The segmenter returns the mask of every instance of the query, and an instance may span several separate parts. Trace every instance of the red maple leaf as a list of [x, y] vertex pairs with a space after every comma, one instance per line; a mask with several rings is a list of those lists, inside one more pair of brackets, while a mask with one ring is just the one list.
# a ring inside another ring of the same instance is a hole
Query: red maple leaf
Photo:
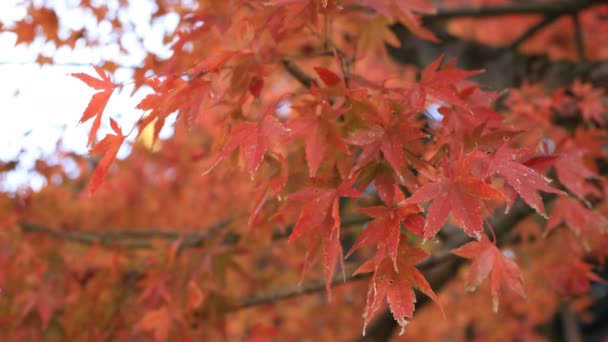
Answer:
[[520, 195], [523, 200], [540, 214], [546, 218], [547, 217], [542, 199], [539, 193], [541, 191], [558, 194], [565, 194], [561, 191], [548, 185], [552, 181], [536, 171], [517, 161], [528, 151], [512, 149], [504, 143], [492, 156], [487, 158], [487, 164], [486, 175], [489, 176], [497, 173], [503, 176], [511, 187]]
[[158, 309], [146, 312], [140, 320], [135, 326], [135, 330], [143, 332], [147, 332], [151, 334], [156, 342], [162, 342], [168, 339], [171, 322], [171, 318], [170, 313], [167, 307], [164, 306]]
[[557, 175], [561, 183], [576, 196], [582, 199], [589, 195], [593, 195], [599, 197], [601, 196], [599, 190], [589, 183], [586, 179], [600, 179], [597, 173], [588, 168], [583, 160], [586, 153], [584, 150], [566, 143], [566, 146], [562, 146], [559, 157], [554, 164]]
[[548, 277], [553, 288], [560, 293], [564, 295], [575, 295], [589, 292], [591, 287], [591, 282], [595, 282], [607, 284], [608, 282], [593, 272], [594, 265], [575, 259], [573, 260], [564, 260], [558, 263], [553, 264], [548, 269]]
[[239, 54], [237, 51], [224, 50], [213, 53], [199, 61], [197, 65], [191, 70], [190, 75], [197, 76], [204, 73], [212, 72], [216, 72], [221, 68], [233, 57]]
[[429, 30], [421, 25], [419, 16], [415, 15], [414, 12], [428, 14], [435, 13], [435, 8], [426, 1], [422, 0], [411, 0], [405, 1], [401, 0], [385, 1], [362, 0], [361, 5], [370, 7], [374, 9], [379, 13], [390, 20], [396, 19], [409, 29], [414, 34], [421, 38], [435, 42], [439, 42], [439, 39]]
[[233, 129], [228, 143], [224, 146], [216, 159], [208, 169], [203, 172], [203, 175], [208, 173], [219, 164], [222, 160], [239, 146], [245, 158], [247, 169], [251, 176], [255, 174], [269, 147], [271, 137], [284, 138], [290, 136], [291, 132], [289, 128], [285, 127], [279, 120], [267, 111], [261, 120], [257, 122], [245, 122], [241, 123]]
[[90, 154], [103, 154], [103, 155], [93, 174], [89, 190], [91, 194], [95, 193], [101, 184], [111, 165], [114, 161], [120, 147], [124, 141], [125, 137], [117, 123], [111, 118], [110, 119], [111, 127], [116, 134], [107, 134], [105, 138], [90, 149]]
[[[564, 88], [554, 96], [554, 100], [560, 107], [562, 114], [567, 113], [573, 109], [578, 107], [583, 118], [587, 122], [594, 122], [603, 127], [605, 122], [605, 107], [602, 99], [605, 95], [603, 89], [593, 87], [593, 85], [589, 83], [584, 83], [579, 80], [575, 80], [568, 88]], [[576, 112], [571, 114], [577, 114]]]
[[[305, 139], [305, 145], [306, 159], [310, 176], [314, 177], [322, 162], [326, 154], [328, 146], [332, 146], [341, 150], [347, 154], [351, 154], [343, 138], [335, 119], [348, 110], [347, 108], [342, 108], [334, 109], [326, 97], [314, 86], [311, 86], [311, 94], [316, 97], [311, 101], [307, 101], [301, 106], [292, 106], [304, 115], [295, 118], [290, 121], [288, 126], [292, 130], [294, 139], [302, 137]], [[311, 111], [311, 107], [316, 109]]]
[[448, 168], [444, 169], [445, 175], [439, 176], [420, 170], [425, 175], [434, 181], [424, 185], [404, 202], [408, 204], [425, 202], [430, 200], [434, 200], [427, 210], [426, 222], [424, 228], [424, 237], [428, 239], [433, 238], [445, 223], [450, 212], [454, 215], [460, 225], [469, 236], [480, 239], [483, 230], [482, 223], [483, 218], [480, 200], [504, 200], [504, 195], [478, 178], [470, 175], [475, 153], [465, 156], [461, 155], [452, 169]]
[[397, 262], [399, 270], [398, 273], [390, 260], [385, 259], [376, 267], [373, 260], [368, 260], [354, 274], [375, 272], [370, 282], [364, 315], [364, 321], [363, 336], [366, 326], [383, 306], [385, 297], [395, 320], [401, 327], [400, 335], [409, 321], [405, 320], [412, 317], [416, 298], [413, 288], [416, 288], [438, 303], [438, 298], [422, 274], [415, 266], [430, 255], [424, 250], [408, 245], [406, 239], [402, 239], [399, 246], [399, 252]]
[[444, 103], [457, 106], [463, 109], [468, 113], [472, 113], [472, 109], [469, 106], [460, 96], [456, 84], [464, 80], [468, 77], [482, 73], [484, 70], [475, 70], [471, 71], [456, 69], [452, 67], [452, 63], [448, 63], [439, 69], [443, 56], [441, 55], [421, 71], [421, 78], [418, 84], [406, 91], [405, 98], [413, 104], [413, 110], [422, 111], [429, 96], [432, 102], [442, 104]]
[[549, 218], [544, 235], [546, 236], [563, 222], [574, 232], [576, 236], [583, 236], [583, 240], [590, 232], [590, 230], [595, 230], [603, 233], [608, 225], [608, 219], [597, 212], [584, 207], [581, 202], [575, 199], [567, 197], [558, 198]]
[[523, 278], [519, 266], [513, 261], [503, 254], [499, 248], [484, 235], [480, 241], [472, 241], [452, 251], [456, 255], [469, 259], [475, 259], [470, 267], [467, 283], [467, 290], [471, 292], [475, 291], [480, 284], [491, 274], [491, 293], [493, 300], [493, 311], [498, 311], [501, 286], [508, 289], [525, 298], [525, 293], [523, 287]]
[[[352, 188], [357, 177], [353, 177], [340, 185], [336, 188], [326, 188], [315, 186], [305, 188], [289, 196], [289, 201], [295, 201], [302, 202], [304, 205], [288, 240], [290, 242], [294, 241], [305, 235], [310, 235], [309, 246], [309, 254], [312, 247], [320, 235], [322, 240], [324, 273], [326, 282], [326, 289], [330, 297], [331, 282], [335, 272], [336, 260], [338, 257], [341, 263], [343, 259], [343, 253], [339, 238], [340, 234], [339, 230], [341, 223], [339, 207], [339, 199], [341, 196], [354, 197], [360, 196], [360, 192]], [[310, 262], [306, 257], [304, 272], [308, 269]]]
[[[401, 205], [397, 204], [390, 207], [377, 206], [360, 209], [359, 212], [375, 218], [365, 229], [346, 256], [347, 257], [360, 248], [364, 246], [373, 246], [377, 244], [377, 252], [374, 261], [376, 268], [384, 258], [388, 256], [397, 271], [397, 261], [398, 249], [401, 233], [401, 224], [403, 223], [405, 228], [418, 235], [422, 235], [424, 223], [423, 217], [418, 214], [423, 209], [418, 205], [403, 204]], [[398, 187], [394, 186], [395, 201], [398, 203], [405, 201], [405, 197]]]
[[365, 116], [369, 122], [368, 129], [358, 132], [350, 136], [346, 141], [350, 144], [363, 147], [353, 171], [360, 169], [376, 158], [381, 152], [399, 177], [402, 178], [401, 171], [404, 161], [403, 143], [427, 136], [416, 127], [410, 123], [402, 116], [394, 115], [393, 107], [389, 101], [383, 102], [383, 108], [379, 111]]
[[118, 85], [113, 84], [109, 77], [100, 67], [94, 66], [97, 73], [100, 77], [100, 80], [89, 75], [82, 73], [72, 73], [71, 76], [78, 78], [92, 88], [100, 91], [94, 94], [90, 101], [81, 118], [79, 123], [83, 123], [94, 117], [95, 117], [93, 124], [90, 131], [87, 144], [91, 145], [101, 124], [101, 116], [113, 91]]
[[21, 293], [15, 298], [15, 302], [20, 304], [21, 310], [18, 321], [16, 322], [21, 322], [29, 315], [36, 312], [40, 319], [43, 329], [47, 329], [57, 305], [55, 298], [46, 286], [39, 289], [35, 289], [27, 290]]

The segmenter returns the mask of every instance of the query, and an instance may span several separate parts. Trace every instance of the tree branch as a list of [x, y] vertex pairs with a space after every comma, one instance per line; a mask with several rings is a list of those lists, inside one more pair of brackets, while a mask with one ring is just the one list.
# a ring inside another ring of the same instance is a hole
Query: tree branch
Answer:
[[533, 36], [544, 28], [548, 26], [560, 17], [556, 15], [548, 15], [543, 19], [536, 24], [531, 27], [522, 34], [513, 42], [509, 45], [508, 50], [515, 50], [523, 43], [527, 40], [533, 37]]
[[[318, 278], [316, 279], [304, 282], [300, 285], [292, 286], [280, 289], [261, 292], [253, 295], [247, 295], [236, 300], [236, 304], [233, 308], [233, 311], [246, 308], [273, 303], [298, 296], [319, 292], [325, 289], [325, 278]], [[342, 274], [336, 274], [332, 280], [331, 286], [335, 287], [349, 283], [353, 281], [369, 278], [371, 274], [365, 274], [351, 275], [357, 269], [350, 264], [345, 267], [346, 278], [342, 278]]]
[[547, 16], [558, 16], [566, 14], [576, 13], [589, 7], [595, 4], [606, 3], [606, 0], [579, 0], [575, 1], [534, 2], [525, 2], [516, 4], [501, 6], [484, 7], [474, 8], [463, 8], [439, 10], [437, 13], [422, 16], [425, 22], [438, 21], [460, 18], [482, 18], [512, 15], [530, 15], [541, 14]]
[[579, 20], [579, 16], [577, 12], [576, 14], [572, 14], [573, 23], [575, 28], [575, 40], [578, 54], [581, 61], [587, 61], [587, 59], [585, 51], [584, 40], [582, 34], [581, 24]]
[[[233, 310], [243, 309], [250, 307], [275, 303], [275, 302], [303, 295], [319, 292], [325, 289], [325, 278], [319, 278], [304, 282], [302, 284], [279, 289], [261, 292], [253, 295], [249, 295], [242, 297], [236, 301], [236, 305]], [[343, 278], [342, 274], [336, 274], [331, 282], [331, 287], [335, 287], [359, 280], [370, 278], [372, 273], [352, 275], [358, 266], [348, 263], [345, 267], [346, 278]], [[445, 263], [453, 261], [456, 258], [448, 251], [444, 251], [436, 255], [432, 255], [423, 262], [418, 265], [418, 269], [422, 271], [429, 270]]]
[[308, 89], [312, 85], [318, 86], [317, 81], [309, 75], [303, 70], [294, 62], [289, 60], [284, 60], [281, 62], [290, 75], [291, 75], [297, 80], [304, 86]]
[[[208, 240], [218, 237], [222, 229], [227, 227], [233, 220], [225, 220], [207, 228], [205, 233], [181, 233], [177, 231], [167, 230], [125, 230], [103, 231], [66, 231], [52, 228], [39, 224], [27, 222], [22, 222], [19, 224], [22, 232], [28, 234], [37, 234], [46, 235], [58, 239], [90, 245], [94, 244], [107, 245], [114, 245], [126, 248], [141, 249], [150, 249], [155, 246], [150, 240], [156, 239], [163, 240], [170, 242], [181, 239], [180, 248], [183, 249], [200, 247]], [[368, 222], [371, 218], [361, 215], [353, 215], [344, 218], [342, 222], [342, 227], [352, 226]], [[233, 231], [226, 231], [222, 239], [225, 245], [232, 246], [237, 244], [243, 236]], [[279, 240], [287, 238], [293, 229], [293, 224], [283, 229], [276, 229], [272, 235], [272, 240]]]
[[[576, 13], [593, 5], [607, 2], [607, 0], [571, 0], [569, 1], [537, 2], [524, 2], [501, 6], [466, 7], [458, 8], [439, 8], [436, 13], [421, 15], [423, 22], [426, 23], [463, 18], [485, 18], [514, 15], [536, 15], [541, 14], [547, 16], [559, 16], [567, 14]], [[358, 5], [348, 6], [348, 9], [363, 11], [369, 13], [374, 13], [374, 9], [364, 6]]]
[[[27, 222], [20, 222], [21, 232], [29, 234], [40, 234], [49, 236], [58, 239], [90, 245], [94, 244], [107, 245], [115, 245], [127, 248], [142, 249], [148, 249], [153, 248], [153, 244], [147, 239], [160, 239], [170, 241], [176, 241], [182, 237], [181, 248], [191, 248], [201, 246], [207, 238], [204, 234], [198, 233], [189, 233], [181, 234], [177, 232], [169, 231], [153, 230], [131, 231], [127, 230], [121, 231], [89, 231], [85, 232], [81, 231], [66, 231], [50, 228], [43, 225]], [[223, 222], [216, 227], [224, 227], [229, 223]], [[214, 230], [215, 227], [209, 228]]]

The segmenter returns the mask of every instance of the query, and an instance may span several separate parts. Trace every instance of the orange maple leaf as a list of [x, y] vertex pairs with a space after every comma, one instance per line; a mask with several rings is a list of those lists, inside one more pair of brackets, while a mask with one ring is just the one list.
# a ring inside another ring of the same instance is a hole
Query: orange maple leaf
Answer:
[[452, 253], [467, 259], [475, 259], [471, 266], [467, 282], [467, 290], [471, 292], [475, 290], [488, 276], [491, 272], [491, 291], [493, 302], [493, 311], [498, 312], [500, 290], [502, 286], [508, 288], [525, 299], [525, 294], [523, 286], [523, 278], [519, 266], [505, 255], [501, 251], [495, 244], [490, 241], [485, 234], [480, 241], [472, 241], [452, 251]]
[[161, 307], [161, 308], [147, 312], [137, 324], [136, 326], [136, 330], [139, 331], [151, 333], [154, 337], [154, 341], [166, 341], [168, 337], [170, 325], [171, 320], [169, 312], [166, 306]]
[[397, 260], [399, 272], [396, 271], [391, 260], [385, 259], [378, 265], [374, 265], [374, 260], [369, 260], [356, 270], [354, 274], [374, 272], [369, 286], [364, 315], [364, 325], [363, 336], [366, 326], [384, 305], [385, 299], [394, 318], [401, 328], [400, 335], [403, 334], [404, 329], [408, 322], [406, 318], [412, 318], [415, 307], [416, 297], [413, 289], [415, 288], [419, 290], [438, 304], [443, 312], [437, 296], [423, 275], [415, 266], [428, 257], [429, 253], [420, 248], [409, 246], [406, 239], [402, 239], [399, 243], [399, 254]]
[[125, 138], [118, 124], [112, 119], [110, 119], [112, 129], [117, 134], [107, 134], [105, 138], [90, 149], [90, 154], [104, 154], [93, 174], [90, 187], [90, 194], [95, 193], [101, 184], [111, 165], [114, 161], [117, 153]]
[[428, 239], [433, 238], [443, 226], [451, 212], [458, 221], [458, 225], [470, 236], [480, 240], [483, 229], [483, 218], [482, 205], [483, 201], [504, 199], [504, 195], [482, 180], [472, 175], [471, 170], [475, 161], [474, 154], [465, 156], [461, 154], [452, 169], [444, 169], [445, 175], [436, 175], [420, 170], [424, 175], [434, 181], [424, 185], [403, 203], [408, 204], [416, 204], [433, 200], [427, 211], [426, 222], [424, 228], [424, 237]]
[[78, 78], [92, 88], [100, 91], [94, 94], [91, 99], [80, 120], [80, 123], [83, 123], [94, 117], [95, 117], [94, 121], [89, 134], [88, 145], [91, 145], [101, 124], [101, 116], [113, 91], [118, 85], [113, 84], [109, 77], [100, 67], [94, 66], [95, 69], [100, 78], [98, 79], [83, 73], [72, 73], [71, 76]]

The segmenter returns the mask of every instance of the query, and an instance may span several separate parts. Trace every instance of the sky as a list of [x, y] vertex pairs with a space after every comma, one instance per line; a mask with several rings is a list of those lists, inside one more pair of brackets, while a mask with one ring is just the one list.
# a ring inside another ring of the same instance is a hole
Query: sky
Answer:
[[[175, 29], [178, 18], [170, 15], [150, 25], [150, 18], [155, 6], [148, 0], [131, 1], [129, 10], [122, 14], [123, 19], [135, 23], [135, 31], [120, 38], [126, 42], [137, 41], [137, 37], [145, 35], [143, 47], [138, 44], [126, 44], [132, 48], [125, 54], [120, 54], [118, 44], [107, 44], [104, 48], [90, 49], [56, 49], [51, 45], [36, 41], [30, 46], [15, 46], [16, 35], [12, 33], [0, 33], [0, 108], [0, 161], [20, 160], [19, 167], [15, 171], [0, 175], [0, 191], [17, 191], [20, 187], [29, 186], [38, 189], [44, 184], [43, 178], [30, 171], [34, 162], [42, 156], [53, 161], [52, 153], [59, 148], [85, 155], [88, 151], [86, 144], [91, 122], [79, 124], [79, 120], [94, 91], [70, 74], [76, 72], [95, 73], [91, 65], [98, 64], [102, 59], [110, 58], [122, 65], [137, 65], [145, 57], [146, 49], [154, 52], [161, 57], [169, 57], [170, 51], [162, 42], [164, 32]], [[132, 88], [126, 86], [122, 92], [113, 94], [104, 113], [104, 119], [99, 135], [103, 136], [110, 131], [108, 116], [114, 117], [123, 128], [128, 132], [143, 113], [135, 109], [136, 105], [150, 90], [144, 88], [131, 97]], [[67, 19], [60, 24], [71, 28], [88, 27], [95, 24], [92, 19], [73, 5], [74, 1], [65, 0], [52, 2], [57, 13]], [[0, 22], [9, 27], [26, 14], [25, 8], [18, 1], [2, 0], [0, 4]], [[120, 68], [113, 76], [114, 82], [128, 82], [132, 73], [131, 68]], [[53, 56], [56, 65], [39, 66], [35, 61], [40, 51]], [[130, 150], [126, 144], [119, 153], [119, 158], [125, 158]], [[102, 23], [91, 30], [101, 35], [105, 29]], [[168, 128], [161, 133], [161, 137], [170, 135], [172, 129]], [[70, 164], [63, 164], [66, 169], [70, 169]], [[117, 1], [107, 1], [110, 6]]]

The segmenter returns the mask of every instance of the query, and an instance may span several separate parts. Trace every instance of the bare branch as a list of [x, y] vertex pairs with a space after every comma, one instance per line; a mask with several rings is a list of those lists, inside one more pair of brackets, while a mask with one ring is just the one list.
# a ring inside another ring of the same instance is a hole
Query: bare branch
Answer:
[[440, 10], [436, 13], [423, 16], [424, 21], [436, 21], [453, 19], [458, 18], [479, 18], [512, 15], [530, 15], [541, 14], [547, 16], [558, 16], [567, 14], [576, 13], [595, 4], [606, 3], [606, 0], [581, 0], [579, 1], [565, 1], [543, 2], [524, 2], [516, 4], [501, 6], [484, 7], [474, 8], [464, 8]]
[[[45, 235], [58, 239], [86, 244], [114, 245], [122, 247], [138, 249], [150, 249], [154, 245], [147, 239], [158, 239], [174, 241], [182, 237], [181, 248], [198, 247], [206, 240], [206, 235], [199, 233], [188, 233], [182, 234], [173, 231], [151, 230], [144, 230], [138, 231], [134, 230], [108, 231], [66, 231], [50, 228], [43, 225], [27, 222], [21, 222], [20, 227], [23, 233], [33, 234], [33, 233]], [[226, 226], [229, 222], [222, 222], [217, 225], [210, 228], [211, 230]]]
[[316, 80], [310, 76], [303, 70], [294, 62], [289, 60], [283, 60], [282, 63], [285, 68], [288, 72], [290, 74], [303, 85], [307, 88], [310, 88], [311, 85], [318, 85]]
[[[181, 233], [177, 231], [169, 230], [124, 230], [102, 231], [66, 231], [52, 228], [39, 224], [27, 222], [21, 222], [20, 226], [22, 233], [46, 235], [57, 239], [75, 242], [90, 245], [94, 244], [107, 245], [114, 245], [127, 248], [140, 249], [150, 249], [155, 246], [150, 240], [157, 239], [169, 241], [169, 242], [181, 239], [180, 245], [180, 249], [201, 247], [204, 243], [210, 239], [219, 237], [222, 229], [227, 227], [233, 220], [225, 220], [205, 229], [205, 233]], [[368, 217], [361, 215], [353, 215], [343, 219], [342, 224], [343, 227], [358, 225], [370, 221]], [[234, 231], [226, 231], [222, 238], [224, 244], [229, 246], [236, 245], [242, 236]], [[272, 235], [272, 240], [280, 240], [288, 237], [293, 229], [293, 226], [288, 226], [284, 229], [276, 229]]]
[[553, 15], [549, 15], [528, 29], [513, 42], [509, 45], [508, 50], [515, 50], [523, 43], [527, 40], [531, 38], [537, 33], [544, 28], [555, 21], [559, 18], [559, 16]]
[[575, 31], [575, 39], [577, 50], [579, 57], [580, 60], [584, 62], [588, 60], [587, 59], [585, 51], [584, 40], [583, 40], [581, 24], [579, 20], [579, 15], [577, 14], [571, 14], [574, 23]]

